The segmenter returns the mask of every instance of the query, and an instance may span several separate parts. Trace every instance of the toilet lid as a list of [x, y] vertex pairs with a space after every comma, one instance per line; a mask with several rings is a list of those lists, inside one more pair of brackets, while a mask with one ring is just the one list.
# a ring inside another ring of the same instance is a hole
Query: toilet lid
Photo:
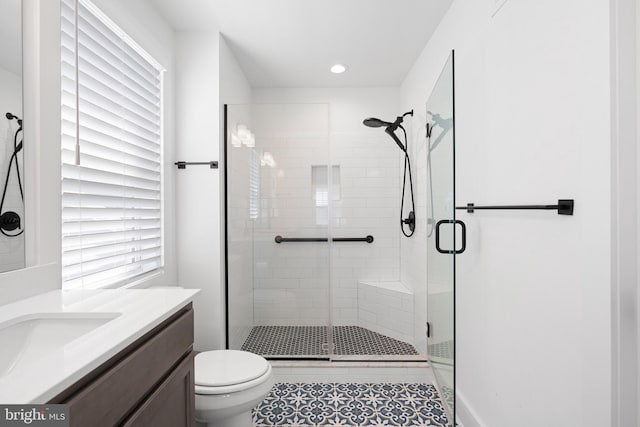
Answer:
[[197, 354], [195, 358], [195, 384], [210, 387], [219, 387], [232, 385], [247, 382], [257, 378], [265, 374], [270, 366], [267, 360], [255, 354], [243, 351], [233, 350], [217, 350], [204, 352]]

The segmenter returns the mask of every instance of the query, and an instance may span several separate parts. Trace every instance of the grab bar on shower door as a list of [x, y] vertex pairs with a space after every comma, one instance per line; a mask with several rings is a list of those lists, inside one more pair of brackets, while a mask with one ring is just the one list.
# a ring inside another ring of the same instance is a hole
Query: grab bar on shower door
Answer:
[[[328, 238], [317, 238], [313, 237], [305, 238], [287, 238], [277, 235], [274, 240], [278, 244], [286, 242], [328, 242]], [[374, 237], [372, 235], [368, 235], [365, 237], [336, 237], [332, 238], [332, 242], [362, 242], [371, 243], [374, 241]]]

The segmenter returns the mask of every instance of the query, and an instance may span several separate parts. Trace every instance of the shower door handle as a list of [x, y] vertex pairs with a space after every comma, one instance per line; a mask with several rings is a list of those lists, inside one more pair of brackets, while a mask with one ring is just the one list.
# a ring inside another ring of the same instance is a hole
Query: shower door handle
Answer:
[[[466, 226], [464, 222], [460, 220], [441, 220], [436, 223], [435, 234], [435, 243], [436, 249], [439, 253], [448, 254], [459, 254], [463, 253], [466, 249]], [[462, 231], [461, 235], [462, 239], [462, 245], [460, 249], [455, 249], [455, 241], [453, 250], [445, 250], [440, 247], [440, 228], [442, 224], [453, 224], [454, 228], [457, 223], [461, 226]]]

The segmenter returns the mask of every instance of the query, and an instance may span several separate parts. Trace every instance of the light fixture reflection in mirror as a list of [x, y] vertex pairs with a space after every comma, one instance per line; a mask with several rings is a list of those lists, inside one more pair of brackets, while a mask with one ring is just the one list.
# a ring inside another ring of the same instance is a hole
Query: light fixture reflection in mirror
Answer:
[[23, 111], [22, 94], [22, 0], [0, 0], [0, 273], [25, 267], [25, 246], [24, 177], [22, 122]]

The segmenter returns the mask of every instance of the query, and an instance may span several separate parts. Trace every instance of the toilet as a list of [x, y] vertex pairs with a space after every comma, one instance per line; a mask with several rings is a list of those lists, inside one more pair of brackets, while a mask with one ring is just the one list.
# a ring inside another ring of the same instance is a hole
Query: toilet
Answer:
[[252, 427], [251, 410], [265, 398], [275, 383], [270, 362], [262, 357], [249, 352], [234, 350], [218, 350], [199, 353], [195, 358], [195, 402], [197, 427]]

